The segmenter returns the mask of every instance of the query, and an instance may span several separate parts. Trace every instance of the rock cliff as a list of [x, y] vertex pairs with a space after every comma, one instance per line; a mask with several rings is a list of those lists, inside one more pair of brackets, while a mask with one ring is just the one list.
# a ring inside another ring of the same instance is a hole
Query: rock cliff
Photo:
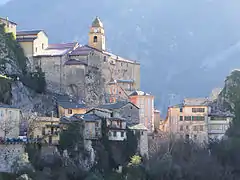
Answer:
[[[30, 75], [27, 68], [28, 60], [24, 55], [23, 51], [19, 44], [12, 38], [11, 34], [5, 33], [3, 28], [4, 27], [0, 26], [0, 75], [3, 77], [0, 77], [0, 103], [10, 104], [21, 108], [23, 112], [28, 111], [35, 111], [43, 115], [50, 115], [51, 111], [55, 111], [55, 107], [52, 104], [52, 94], [42, 94], [38, 93], [34, 90], [27, 86], [23, 83], [22, 79], [26, 79], [26, 77]], [[37, 81], [32, 81], [37, 84]]]

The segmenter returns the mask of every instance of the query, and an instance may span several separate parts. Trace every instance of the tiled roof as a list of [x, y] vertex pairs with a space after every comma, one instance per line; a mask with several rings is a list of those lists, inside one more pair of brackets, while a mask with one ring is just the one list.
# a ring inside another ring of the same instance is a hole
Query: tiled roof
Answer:
[[78, 45], [78, 43], [76, 42], [72, 42], [74, 43], [69, 43], [55, 44], [50, 44], [48, 45], [48, 49], [72, 49]]
[[11, 23], [12, 24], [16, 25], [18, 24], [14, 22], [9, 20], [6, 18], [4, 18], [0, 17], [0, 20], [5, 21], [7, 21]]
[[113, 112], [107, 109], [99, 108], [93, 108], [89, 110], [85, 113], [88, 114], [90, 112], [94, 111], [95, 110], [103, 112], [111, 113]]
[[126, 119], [125, 118], [115, 117], [112, 117], [108, 118], [109, 120], [114, 121], [114, 120], [117, 121], [126, 121]]
[[70, 55], [77, 56], [85, 56], [89, 55], [90, 52], [94, 50], [87, 46], [80, 46], [78, 47], [72, 51]]
[[151, 95], [142, 91], [135, 91], [133, 92], [128, 96], [146, 96]]
[[130, 103], [131, 104], [139, 109], [137, 106], [130, 102], [126, 101], [119, 101], [115, 103], [110, 103], [104, 104], [99, 106], [99, 108], [106, 109], [111, 109], [109, 110], [115, 109], [119, 109], [126, 105]]
[[65, 117], [65, 116], [60, 118], [60, 122], [63, 123], [69, 123], [75, 121], [80, 121], [82, 120], [88, 122], [93, 122], [101, 120], [102, 119], [98, 116], [94, 114], [74, 114], [73, 116], [69, 117]]
[[30, 42], [34, 41], [37, 37], [33, 37], [31, 38], [17, 38], [16, 40], [19, 42]]
[[129, 129], [136, 130], [143, 130], [147, 131], [148, 130], [144, 125], [140, 123], [141, 124], [133, 125], [135, 126], [130, 126]]
[[183, 105], [186, 106], [202, 106], [200, 105], [204, 106], [208, 104], [209, 103], [209, 99], [207, 98], [185, 98], [183, 102]]
[[17, 32], [17, 36], [30, 35], [36, 35], [40, 32], [44, 30], [28, 30], [26, 31], [19, 31]]
[[69, 59], [70, 60], [66, 61], [64, 65], [86, 65], [87, 66], [88, 65], [87, 62], [81, 61], [83, 60]]
[[58, 101], [58, 105], [62, 107], [67, 109], [68, 108], [74, 109], [77, 108], [87, 108], [85, 104], [81, 104], [73, 101]]
[[81, 119], [85, 121], [96, 121], [102, 119], [100, 117], [94, 114], [76, 114], [72, 116], [78, 119]]
[[38, 54], [34, 56], [36, 57], [51, 57], [58, 56], [62, 56], [68, 53], [69, 53], [70, 49], [47, 49], [45, 50], [44, 50], [40, 53], [42, 54]]
[[93, 47], [92, 47], [88, 45], [83, 45], [85, 46], [80, 46], [76, 48], [76, 49], [72, 51], [70, 55], [85, 56], [90, 55], [88, 54], [92, 51], [97, 51], [103, 54], [104, 55], [109, 56], [116, 60], [117, 61], [127, 62], [129, 63], [136, 64], [140, 64], [135, 61], [128, 60], [126, 59], [111, 53], [106, 51], [102, 51]]

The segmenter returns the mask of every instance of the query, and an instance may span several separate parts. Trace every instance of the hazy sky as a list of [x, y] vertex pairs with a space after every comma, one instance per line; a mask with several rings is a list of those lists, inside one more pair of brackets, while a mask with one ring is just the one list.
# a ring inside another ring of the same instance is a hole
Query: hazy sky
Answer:
[[1, 5], [11, 0], [0, 0], [0, 5]]

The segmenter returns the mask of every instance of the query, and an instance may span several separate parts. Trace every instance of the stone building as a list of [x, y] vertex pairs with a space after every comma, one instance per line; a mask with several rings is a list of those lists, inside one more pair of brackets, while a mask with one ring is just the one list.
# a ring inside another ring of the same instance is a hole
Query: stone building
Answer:
[[154, 131], [154, 96], [151, 95], [147, 93], [140, 91], [134, 91], [129, 95], [130, 97], [130, 101], [138, 107], [139, 107], [139, 111], [140, 123], [144, 125], [144, 126], [148, 128], [148, 132], [151, 133]]
[[7, 16], [7, 18], [1, 18], [0, 16], [0, 24], [3, 24], [4, 25], [4, 29], [6, 33], [11, 33], [16, 40], [16, 34], [17, 24], [14, 22], [9, 20]]
[[138, 145], [138, 150], [140, 154], [140, 155], [144, 157], [144, 156], [148, 158], [148, 153], [149, 155], [148, 148], [148, 129], [142, 124], [136, 124], [138, 125], [130, 126], [129, 129], [130, 129], [134, 132], [135, 136], [138, 132], [139, 136]]
[[85, 101], [89, 105], [102, 104], [108, 100], [108, 83], [112, 82], [116, 80], [124, 83], [120, 83], [123, 88], [130, 87], [127, 89], [133, 89], [138, 90], [140, 87], [140, 64], [135, 61], [132, 61], [111, 53], [106, 50], [106, 37], [103, 24], [97, 16], [92, 24], [88, 35], [89, 39], [87, 45], [81, 45], [77, 43], [53, 44], [48, 44], [47, 35], [41, 31], [17, 32], [17, 40], [19, 41], [31, 63], [30, 63], [33, 70], [40, 66], [45, 73], [47, 84], [47, 89], [56, 93], [73, 95], [74, 96]]
[[128, 101], [119, 101], [115, 103], [109, 103], [98, 106], [98, 108], [110, 110], [113, 114], [114, 117], [120, 117], [126, 119], [127, 123], [127, 125], [135, 125], [140, 123], [139, 112], [139, 108], [134, 104]]
[[177, 138], [182, 138], [191, 139], [199, 143], [208, 142], [208, 129], [207, 125], [208, 117], [208, 106], [209, 100], [206, 98], [185, 98], [182, 104], [172, 106], [168, 108], [167, 118], [166, 123], [166, 131], [175, 134]]

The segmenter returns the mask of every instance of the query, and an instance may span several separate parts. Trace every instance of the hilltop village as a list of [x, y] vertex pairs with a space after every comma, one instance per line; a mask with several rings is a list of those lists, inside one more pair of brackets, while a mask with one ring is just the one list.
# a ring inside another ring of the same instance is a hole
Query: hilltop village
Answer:
[[8, 132], [1, 129], [0, 134], [1, 138], [10, 142], [20, 136], [25, 136], [32, 139], [39, 139], [50, 146], [58, 145], [60, 138], [59, 134], [62, 130], [62, 127], [73, 122], [79, 121], [84, 122], [84, 138], [86, 142], [91, 142], [100, 140], [103, 133], [102, 124], [106, 123], [108, 130], [108, 140], [118, 142], [124, 141], [128, 138], [127, 131], [138, 132], [140, 136], [138, 140], [138, 153], [143, 157], [148, 157], [150, 152], [152, 143], [155, 139], [164, 138], [169, 134], [174, 134], [177, 138], [184, 139], [190, 139], [201, 144], [215, 138], [221, 139], [224, 135], [233, 117], [232, 113], [221, 111], [213, 106], [214, 98], [185, 98], [181, 104], [168, 107], [167, 118], [160, 117], [160, 111], [154, 108], [154, 96], [142, 91], [140, 84], [140, 63], [135, 61], [124, 58], [107, 51], [106, 38], [104, 26], [100, 19], [96, 17], [91, 24], [88, 35], [88, 44], [84, 45], [74, 42], [55, 44], [49, 44], [49, 38], [47, 34], [44, 30], [35, 30], [17, 31], [17, 24], [5, 18], [0, 18], [0, 24], [4, 25], [6, 33], [11, 33], [14, 39], [19, 43], [25, 54], [28, 60], [28, 67], [33, 73], [39, 69], [45, 74], [46, 86], [46, 91], [56, 94], [52, 102], [57, 110], [56, 116], [52, 114], [51, 117], [43, 116], [39, 116], [34, 112], [28, 117], [38, 125], [30, 133], [24, 129], [22, 125], [23, 119], [21, 109], [12, 105], [0, 104], [0, 110], [1, 116], [4, 120], [10, 126]]

